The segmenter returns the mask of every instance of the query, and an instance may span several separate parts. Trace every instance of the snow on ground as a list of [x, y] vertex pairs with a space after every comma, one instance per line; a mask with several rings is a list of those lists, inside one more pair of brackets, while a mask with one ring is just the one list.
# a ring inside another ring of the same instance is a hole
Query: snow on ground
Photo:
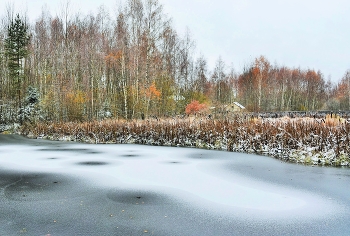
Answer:
[[[266, 224], [272, 222], [286, 225], [297, 222], [302, 224], [316, 222], [323, 224], [329, 224], [336, 219], [348, 221], [350, 217], [348, 213], [350, 202], [346, 192], [348, 187], [345, 183], [350, 180], [348, 169], [332, 169], [331, 174], [320, 174], [311, 171], [308, 175], [304, 173], [299, 176], [304, 179], [299, 179], [295, 174], [302, 168], [309, 170], [323, 167], [308, 167], [285, 163], [266, 157], [244, 154], [186, 148], [144, 146], [136, 145], [102, 145], [80, 144], [31, 140], [23, 144], [18, 143], [0, 144], [0, 170], [6, 170], [19, 171], [23, 173], [32, 171], [68, 175], [82, 179], [89, 185], [99, 189], [121, 189], [131, 191], [152, 192], [167, 196], [174, 201], [188, 206], [191, 212], [205, 211], [209, 217], [218, 216], [233, 220], [238, 219], [250, 222], [262, 222]], [[334, 178], [341, 175], [342, 180], [333, 183], [339, 191], [335, 192], [331, 189], [323, 188], [321, 181], [314, 179]], [[290, 184], [290, 178], [294, 178], [298, 184]], [[285, 170], [282, 176], [277, 175], [281, 170]], [[249, 171], [246, 165], [251, 165], [252, 169]], [[340, 222], [340, 228], [346, 225]], [[269, 172], [264, 174], [267, 167]], [[20, 138], [18, 142], [24, 141]], [[276, 176], [272, 175], [276, 171]]]
[[[315, 203], [320, 205], [331, 204], [331, 207], [322, 207], [312, 214], [313, 217], [318, 217], [330, 212], [330, 209], [336, 209], [331, 202], [309, 193], [296, 190], [292, 191], [286, 188], [265, 183], [234, 173], [221, 173], [218, 165], [222, 163], [232, 161], [225, 158], [211, 159], [201, 158], [202, 154], [227, 156], [220, 152], [209, 152], [187, 149], [125, 145], [101, 145], [93, 147], [94, 152], [98, 153], [98, 161], [107, 165], [93, 164], [96, 159], [95, 155], [85, 155], [84, 150], [90, 146], [80, 144], [73, 147], [72, 152], [59, 153], [50, 153], [57, 150], [41, 149], [39, 153], [35, 148], [29, 147], [13, 146], [14, 150], [7, 151], [10, 158], [2, 158], [2, 167], [14, 169], [29, 170], [34, 169], [47, 172], [65, 172], [75, 175], [81, 174], [90, 181], [102, 186], [114, 187], [118, 182], [128, 188], [134, 188], [138, 189], [144, 186], [155, 188], [164, 188], [174, 192], [185, 192], [192, 195], [196, 198], [206, 200], [216, 204], [247, 209], [261, 210], [271, 212], [277, 212], [303, 210], [314, 207]], [[61, 160], [49, 163], [46, 159], [48, 152]], [[90, 162], [92, 166], [76, 165], [80, 162]], [[181, 198], [181, 193], [176, 196]], [[209, 171], [206, 169], [215, 169]], [[216, 174], [207, 174], [216, 172]]]

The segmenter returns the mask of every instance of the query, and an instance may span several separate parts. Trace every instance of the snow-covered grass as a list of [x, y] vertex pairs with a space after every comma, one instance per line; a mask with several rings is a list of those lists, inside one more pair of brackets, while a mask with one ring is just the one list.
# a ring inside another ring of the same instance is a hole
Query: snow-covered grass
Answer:
[[0, 133], [6, 134], [17, 133], [20, 128], [20, 124], [16, 123], [12, 124], [4, 124], [0, 123]]
[[135, 120], [131, 121], [119, 120], [108, 120], [79, 123], [39, 123], [34, 126], [22, 126], [21, 134], [34, 138], [45, 138], [53, 140], [63, 140], [93, 143], [125, 143], [167, 146], [195, 147], [199, 148], [251, 153], [270, 156], [292, 162], [316, 165], [350, 166], [350, 125], [348, 121], [337, 118], [314, 119], [310, 118], [290, 118], [252, 119], [241, 116], [233, 119], [214, 120], [202, 118], [186, 119]]

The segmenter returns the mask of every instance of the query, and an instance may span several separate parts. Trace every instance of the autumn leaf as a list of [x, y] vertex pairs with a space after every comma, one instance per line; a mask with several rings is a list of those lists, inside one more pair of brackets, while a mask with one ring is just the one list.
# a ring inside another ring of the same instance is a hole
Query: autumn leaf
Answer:
[[194, 114], [198, 112], [202, 111], [207, 108], [206, 104], [201, 104], [196, 100], [194, 100], [186, 106], [186, 111], [185, 109], [186, 114]]

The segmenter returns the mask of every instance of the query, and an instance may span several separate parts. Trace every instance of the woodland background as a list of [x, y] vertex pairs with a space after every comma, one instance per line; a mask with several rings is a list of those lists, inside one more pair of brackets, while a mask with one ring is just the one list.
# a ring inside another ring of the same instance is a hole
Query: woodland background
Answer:
[[344, 72], [344, 77], [337, 83], [325, 79], [321, 71], [297, 67], [291, 68], [271, 62], [264, 56], [258, 56], [245, 66], [242, 73], [237, 73], [233, 67], [228, 65], [219, 57], [214, 68], [208, 68], [204, 54], [194, 59], [195, 43], [189, 31], [184, 35], [180, 35], [174, 30], [171, 19], [164, 12], [161, 4], [156, 0], [129, 0], [118, 8], [114, 15], [109, 15], [107, 10], [101, 5], [97, 14], [83, 15], [73, 13], [68, 3], [59, 14], [54, 16], [43, 10], [41, 17], [32, 22], [25, 16], [17, 14], [9, 7], [3, 14], [0, 25], [0, 122], [7, 122], [44, 120], [49, 121], [82, 121], [108, 118], [125, 119], [138, 119], [151, 116], [166, 117], [185, 114], [186, 106], [196, 100], [201, 107], [218, 107], [238, 101], [251, 112], [273, 111], [350, 110], [350, 70]]

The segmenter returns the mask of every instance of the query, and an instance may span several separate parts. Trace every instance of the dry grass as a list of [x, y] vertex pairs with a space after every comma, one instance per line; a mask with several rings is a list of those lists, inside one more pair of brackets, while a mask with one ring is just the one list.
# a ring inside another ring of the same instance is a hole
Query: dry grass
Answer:
[[28, 136], [41, 137], [57, 140], [67, 140], [95, 143], [129, 143], [155, 145], [179, 146], [194, 147], [261, 154], [295, 162], [330, 165], [349, 165], [350, 143], [350, 124], [345, 120], [327, 117], [323, 119], [303, 118], [290, 118], [286, 117], [275, 119], [248, 119], [241, 117], [236, 117], [231, 119], [211, 120], [200, 118], [148, 120], [144, 121], [138, 120], [129, 121], [121, 120], [109, 120], [78, 123], [40, 123], [33, 126], [23, 127], [22, 133]]

